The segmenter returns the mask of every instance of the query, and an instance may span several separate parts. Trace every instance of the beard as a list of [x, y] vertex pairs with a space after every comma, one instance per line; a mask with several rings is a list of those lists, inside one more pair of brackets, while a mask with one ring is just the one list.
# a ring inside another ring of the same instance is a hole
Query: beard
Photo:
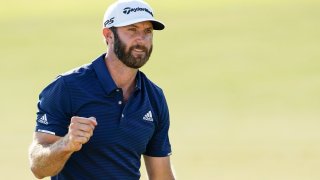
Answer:
[[[115, 29], [115, 31], [113, 31], [114, 37], [114, 51], [117, 57], [122, 63], [131, 68], [137, 69], [143, 66], [148, 61], [151, 54], [152, 52], [153, 46], [152, 44], [149, 50], [148, 49], [148, 48], [144, 46], [140, 45], [136, 45], [132, 46], [126, 52], [127, 46], [119, 37], [118, 34]], [[142, 50], [143, 53], [136, 55], [136, 58], [133, 54], [133, 50], [136, 49]]]

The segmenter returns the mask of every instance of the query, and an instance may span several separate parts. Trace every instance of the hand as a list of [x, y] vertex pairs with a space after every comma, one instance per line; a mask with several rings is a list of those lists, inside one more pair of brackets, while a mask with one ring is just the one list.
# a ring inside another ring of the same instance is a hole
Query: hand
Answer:
[[96, 119], [93, 117], [88, 118], [73, 116], [71, 119], [71, 124], [70, 122], [68, 134], [64, 137], [65, 144], [67, 150], [72, 152], [81, 150], [83, 144], [87, 143], [92, 135], [96, 125], [97, 125]]

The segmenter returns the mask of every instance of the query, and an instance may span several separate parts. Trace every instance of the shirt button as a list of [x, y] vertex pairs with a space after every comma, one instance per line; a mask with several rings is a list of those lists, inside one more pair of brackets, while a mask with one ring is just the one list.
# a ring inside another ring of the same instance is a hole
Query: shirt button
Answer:
[[122, 114], [121, 117], [124, 118], [124, 114]]
[[121, 90], [117, 89], [115, 90], [118, 92]]
[[121, 105], [122, 103], [122, 101], [118, 101], [118, 104]]

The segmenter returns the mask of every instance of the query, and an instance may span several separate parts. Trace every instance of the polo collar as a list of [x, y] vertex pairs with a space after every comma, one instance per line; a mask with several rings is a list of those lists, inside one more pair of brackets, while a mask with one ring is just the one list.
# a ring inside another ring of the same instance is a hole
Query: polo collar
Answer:
[[[100, 83], [105, 91], [108, 95], [117, 89], [119, 89], [118, 88], [115, 83], [110, 74], [105, 62], [105, 59], [106, 53], [102, 54], [102, 55], [92, 62], [93, 67], [100, 82]], [[142, 72], [138, 71], [136, 77], [136, 87], [135, 85], [136, 90], [141, 90], [141, 73]]]
[[136, 77], [136, 87], [135, 85], [136, 90], [141, 90], [141, 79], [142, 75], [141, 77], [141, 72], [138, 70]]
[[105, 55], [106, 55], [105, 53], [92, 62], [93, 67], [100, 82], [100, 83], [107, 94], [109, 94], [115, 90], [117, 89], [117, 87], [110, 74], [106, 65], [105, 60]]

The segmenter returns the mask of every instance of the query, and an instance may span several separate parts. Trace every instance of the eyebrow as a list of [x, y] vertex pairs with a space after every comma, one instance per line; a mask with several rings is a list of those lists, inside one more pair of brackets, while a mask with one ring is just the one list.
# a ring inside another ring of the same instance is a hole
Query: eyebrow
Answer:
[[128, 25], [128, 27], [136, 27], [137, 29], [138, 26], [131, 24], [132, 25]]

